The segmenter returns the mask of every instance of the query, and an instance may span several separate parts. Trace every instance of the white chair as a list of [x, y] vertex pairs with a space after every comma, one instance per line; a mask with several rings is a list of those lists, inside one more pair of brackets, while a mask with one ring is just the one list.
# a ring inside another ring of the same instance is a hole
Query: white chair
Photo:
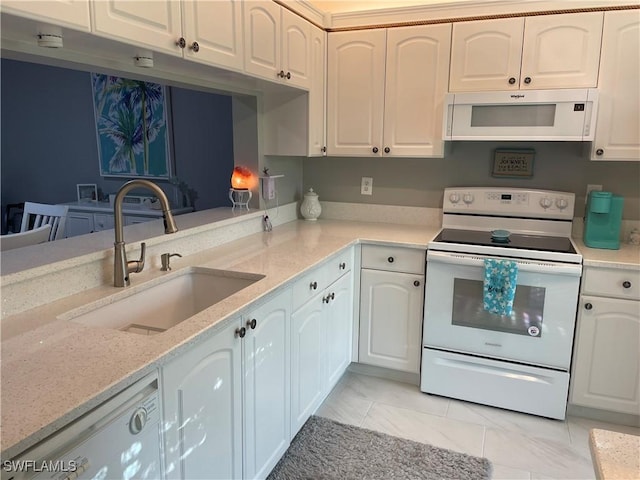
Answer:
[[0, 251], [4, 251], [22, 247], [32, 245], [48, 242], [50, 237], [51, 227], [50, 223], [28, 231], [0, 236]]
[[[37, 228], [47, 224], [51, 224], [51, 231], [49, 237], [49, 241], [65, 238], [65, 228], [68, 211], [69, 206], [44, 204], [29, 202], [25, 202], [21, 227], [20, 232], [25, 232], [31, 229]], [[31, 220], [32, 216], [35, 219]]]

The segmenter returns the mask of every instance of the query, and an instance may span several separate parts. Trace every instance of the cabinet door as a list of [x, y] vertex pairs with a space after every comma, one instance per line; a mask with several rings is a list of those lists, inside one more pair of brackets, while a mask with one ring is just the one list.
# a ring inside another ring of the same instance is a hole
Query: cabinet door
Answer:
[[94, 231], [101, 231], [110, 229], [114, 228], [114, 217], [112, 214], [108, 214], [96, 213], [94, 216]]
[[85, 31], [90, 31], [89, 0], [52, 0], [36, 1], [14, 0], [2, 0], [2, 12], [9, 13], [63, 26]]
[[526, 18], [520, 82], [520, 89], [577, 88], [595, 87], [597, 82], [602, 32], [603, 12], [558, 15], [545, 15]]
[[165, 468], [167, 479], [242, 479], [242, 405], [241, 340], [234, 335], [240, 321], [236, 321], [209, 339], [192, 348], [162, 368], [165, 429], [164, 433], [166, 464]]
[[326, 155], [326, 120], [325, 111], [326, 104], [325, 100], [326, 72], [326, 43], [327, 33], [319, 28], [311, 25], [311, 74], [308, 103], [309, 101], [308, 121], [309, 123], [308, 156], [321, 156]]
[[[244, 479], [265, 478], [287, 449], [290, 441], [290, 320], [291, 291], [288, 290], [255, 310], [245, 318], [246, 335], [243, 342], [245, 414]], [[250, 327], [255, 318], [255, 328]]]
[[65, 235], [67, 238], [90, 233], [94, 231], [94, 221], [92, 213], [78, 212], [69, 211], [67, 217], [65, 225]]
[[508, 18], [503, 19], [462, 22], [454, 23], [452, 34], [450, 78], [448, 89], [452, 92], [519, 89], [519, 83], [524, 23], [524, 18]]
[[573, 365], [571, 403], [601, 409], [638, 415], [640, 411], [640, 302], [588, 296], [582, 296], [579, 310], [576, 343]]
[[327, 289], [327, 302], [325, 310], [324, 322], [326, 334], [326, 361], [327, 365], [326, 372], [325, 393], [328, 394], [345, 372], [351, 361], [352, 332], [353, 318], [353, 279], [352, 272], [348, 272]]
[[285, 73], [284, 82], [289, 85], [293, 85], [309, 89], [311, 82], [311, 25], [304, 19], [286, 9], [282, 9], [282, 33], [281, 37], [282, 57], [282, 61], [281, 70]]
[[450, 50], [451, 24], [442, 25], [396, 28], [388, 30], [387, 35], [383, 154], [393, 156], [442, 156], [444, 147], [442, 136], [443, 102], [447, 89]]
[[151, 1], [137, 0], [112, 0], [110, 1], [98, 1], [92, 2], [92, 21], [94, 33], [111, 39], [115, 39], [154, 50], [182, 57], [182, 52], [176, 43], [181, 36], [181, 21], [180, 2], [169, 0], [155, 0]]
[[243, 2], [244, 10], [244, 39], [245, 59], [244, 66], [246, 72], [271, 80], [277, 80], [276, 74], [280, 71], [281, 59], [281, 25], [280, 6], [272, 2], [247, 1]]
[[600, 71], [598, 84], [599, 92], [599, 100], [595, 136], [592, 146], [591, 158], [597, 160], [640, 160], [640, 90], [638, 86], [640, 82], [640, 12], [636, 10], [632, 11], [605, 12]]
[[[243, 67], [242, 11], [240, 2], [233, 0], [204, 1], [200, 0], [182, 0], [183, 33], [187, 46], [184, 50], [185, 57], [199, 62], [217, 65], [241, 71]], [[193, 42], [197, 42], [197, 49], [194, 49]]]
[[361, 276], [359, 362], [418, 374], [421, 349], [421, 334], [424, 281], [424, 276], [420, 275], [362, 269]]
[[291, 317], [291, 422], [291, 436], [295, 435], [306, 421], [316, 410], [324, 398], [325, 385], [323, 380], [325, 376], [324, 364], [326, 344], [324, 336], [323, 313], [325, 309], [323, 300], [324, 296], [319, 294], [293, 313]]
[[370, 31], [340, 32], [328, 33], [327, 132], [327, 147], [329, 155], [378, 156], [382, 155], [382, 129], [383, 119], [386, 30], [372, 30]]

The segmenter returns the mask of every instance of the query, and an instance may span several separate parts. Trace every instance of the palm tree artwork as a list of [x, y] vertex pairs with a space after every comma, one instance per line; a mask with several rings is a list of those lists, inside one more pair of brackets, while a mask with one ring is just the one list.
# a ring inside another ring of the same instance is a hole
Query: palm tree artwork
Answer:
[[100, 74], [91, 73], [102, 176], [128, 176], [133, 177], [166, 178], [170, 177], [167, 142], [167, 129], [164, 88], [159, 84]]

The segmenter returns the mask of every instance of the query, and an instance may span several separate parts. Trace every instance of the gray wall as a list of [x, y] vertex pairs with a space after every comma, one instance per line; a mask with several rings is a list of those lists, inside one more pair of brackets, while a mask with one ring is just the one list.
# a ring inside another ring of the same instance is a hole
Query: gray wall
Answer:
[[[429, 207], [442, 207], [443, 188], [451, 186], [503, 186], [546, 189], [572, 192], [576, 194], [576, 217], [584, 214], [584, 200], [587, 184], [603, 184], [603, 189], [621, 195], [625, 198], [623, 218], [634, 220], [640, 219], [640, 162], [595, 162], [589, 160], [588, 144], [579, 142], [534, 142], [530, 143], [508, 142], [453, 142], [447, 145], [445, 159], [361, 158], [308, 158], [304, 160], [303, 178], [304, 190], [313, 187], [322, 201], [348, 202]], [[534, 174], [531, 179], [495, 178], [491, 176], [494, 150], [501, 147], [520, 148], [531, 148], [535, 149]], [[373, 177], [373, 196], [360, 195], [361, 176]]]
[[[1, 188], [2, 204], [22, 202], [26, 200], [47, 203], [62, 203], [76, 200], [76, 183], [96, 183], [105, 194], [114, 193], [127, 178], [100, 178], [90, 78], [90, 73], [10, 60], [1, 59]], [[171, 88], [175, 160], [173, 173], [198, 191], [197, 209], [203, 209], [229, 205], [228, 195], [229, 181], [234, 163], [231, 97], [175, 88]], [[157, 181], [172, 198], [177, 198], [174, 188], [167, 181]]]

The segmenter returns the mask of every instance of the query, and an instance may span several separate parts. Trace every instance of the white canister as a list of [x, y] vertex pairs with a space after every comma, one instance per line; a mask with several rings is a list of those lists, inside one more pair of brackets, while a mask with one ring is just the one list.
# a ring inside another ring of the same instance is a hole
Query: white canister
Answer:
[[304, 199], [301, 205], [300, 211], [305, 220], [314, 221], [320, 216], [322, 208], [320, 204], [318, 195], [310, 188], [308, 192], [304, 194]]

